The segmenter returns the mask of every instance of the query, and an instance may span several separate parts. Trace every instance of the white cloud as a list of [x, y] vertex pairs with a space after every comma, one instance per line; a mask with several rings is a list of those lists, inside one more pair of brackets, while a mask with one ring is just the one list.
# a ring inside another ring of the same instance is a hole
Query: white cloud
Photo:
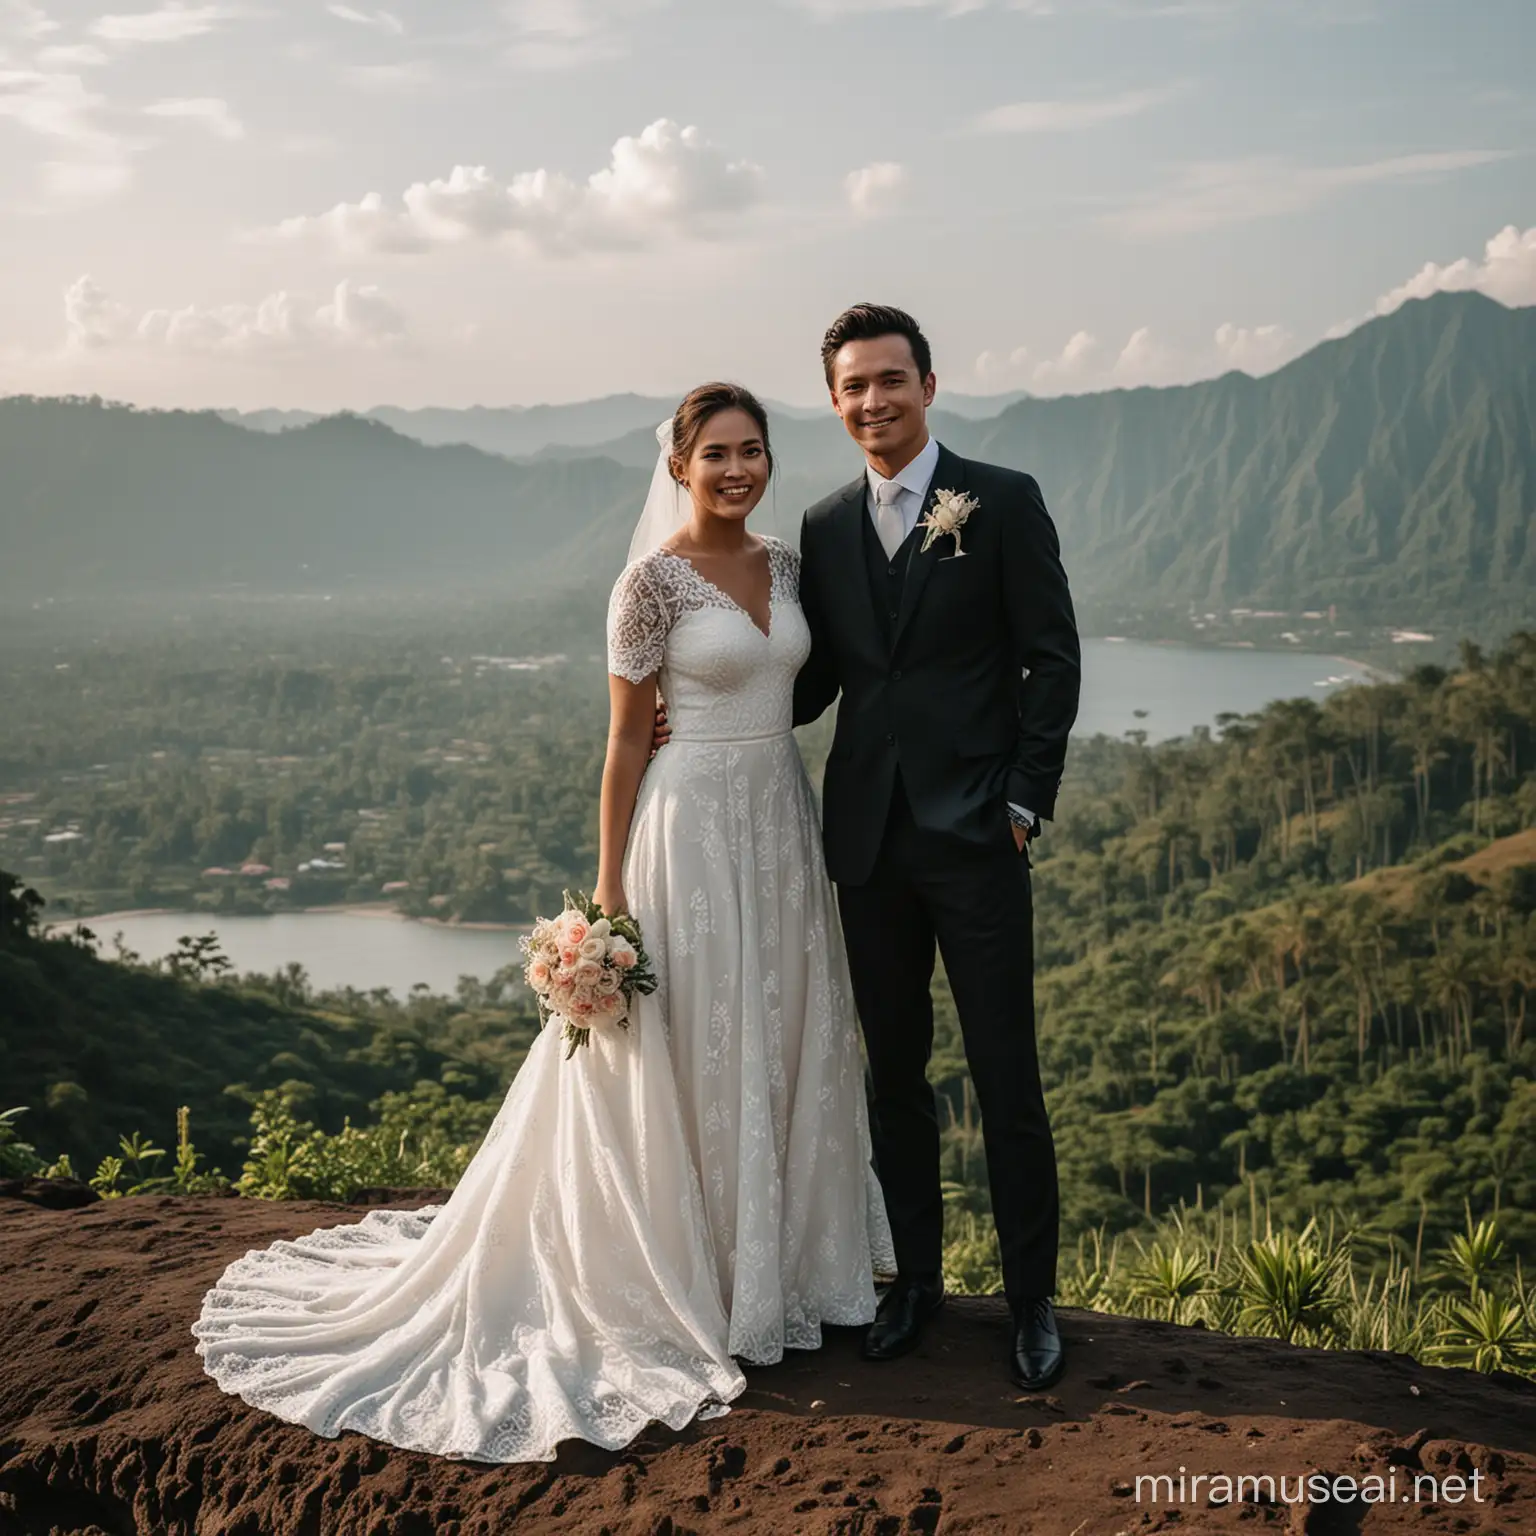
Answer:
[[1479, 291], [1509, 306], [1536, 305], [1536, 226], [1523, 231], [1511, 223], [1486, 242], [1482, 259], [1463, 257], [1444, 266], [1429, 261], [1413, 276], [1377, 299], [1373, 312], [1378, 315], [1390, 313], [1406, 301], [1444, 291]]
[[363, 11], [344, 4], [329, 4], [326, 8], [331, 15], [343, 21], [377, 30], [393, 36], [403, 35], [405, 31], [404, 23], [394, 14], [385, 10]]
[[1285, 326], [1277, 324], [1243, 327], [1227, 321], [1217, 328], [1214, 337], [1216, 353], [1226, 366], [1253, 374], [1264, 372], [1288, 360], [1296, 352], [1296, 339]]
[[35, 70], [0, 70], [0, 121], [8, 120], [59, 148], [62, 154], [44, 164], [41, 171], [44, 194], [56, 201], [91, 201], [120, 192], [132, 179], [129, 155], [137, 145], [106, 130], [99, 120], [106, 98], [86, 88], [78, 74]]
[[975, 359], [974, 370], [978, 379], [994, 385], [1018, 380], [1031, 355], [1027, 347], [1019, 346], [1005, 352], [986, 349]]
[[447, 177], [407, 187], [397, 208], [373, 192], [354, 203], [340, 203], [324, 214], [288, 219], [270, 233], [281, 239], [323, 238], [340, 250], [372, 255], [423, 252], [436, 246], [517, 237], [548, 253], [641, 246], [663, 235], [712, 234], [721, 216], [750, 208], [760, 193], [762, 170], [746, 161], [731, 161], [697, 130], [662, 119], [614, 144], [609, 164], [580, 183], [542, 168], [502, 180], [484, 167], [456, 166]]
[[[847, 17], [889, 11], [939, 10], [949, 16], [961, 16], [987, 9], [990, 0], [793, 0], [798, 6], [820, 20], [828, 21]], [[1047, 15], [1050, 9], [1040, 0], [1015, 0], [1008, 8], [1034, 11]]]
[[78, 143], [92, 143], [107, 136], [93, 120], [95, 112], [106, 102], [103, 97], [86, 89], [78, 75], [30, 70], [0, 70], [0, 119], [10, 119], [36, 135]]
[[1444, 265], [1428, 261], [1413, 276], [1378, 297], [1369, 314], [1334, 323], [1324, 334], [1323, 340], [1334, 340], [1349, 334], [1366, 320], [1391, 313], [1410, 300], [1425, 298], [1439, 292], [1479, 292], [1512, 307], [1536, 304], [1536, 227], [1523, 231], [1511, 223], [1486, 241], [1482, 258], [1463, 257]]
[[1212, 377], [1236, 368], [1257, 376], [1289, 361], [1299, 350], [1294, 336], [1283, 326], [1271, 324], [1245, 328], [1229, 322], [1217, 328], [1209, 345], [1186, 347], [1165, 341], [1149, 326], [1136, 327], [1117, 351], [1105, 348], [1091, 333], [1079, 329], [1057, 355], [1038, 358], [1026, 347], [984, 351], [975, 362], [976, 377], [993, 390], [1026, 385], [1040, 394], [1179, 384]]
[[1028, 134], [1078, 131], [1137, 116], [1166, 104], [1182, 93], [1184, 86], [1172, 85], [1158, 88], [1127, 92], [1112, 96], [1093, 98], [1027, 100], [992, 108], [971, 119], [970, 131], [985, 134]]
[[851, 172], [844, 178], [844, 188], [849, 205], [856, 214], [867, 217], [889, 212], [903, 200], [911, 179], [904, 165], [888, 161], [875, 163]]
[[622, 26], [627, 20], [667, 6], [668, 0], [504, 0], [499, 11], [512, 36], [505, 53], [506, 61], [519, 68], [544, 71], [570, 69], [599, 60], [623, 56]]
[[341, 281], [323, 303], [284, 291], [272, 293], [254, 305], [236, 304], [213, 307], [185, 306], [178, 309], [152, 309], [137, 315], [113, 299], [87, 274], [70, 286], [64, 297], [66, 350], [78, 352], [128, 348], [236, 356], [287, 355], [342, 348], [376, 348], [400, 343], [408, 333], [404, 316], [378, 288]]
[[80, 278], [66, 290], [64, 297], [66, 345], [75, 348], [86, 348], [103, 344], [132, 327], [127, 311], [110, 299], [105, 292], [88, 274]]
[[29, 0], [0, 0], [0, 31], [7, 35], [17, 36], [29, 40], [37, 40], [59, 30], [61, 25], [49, 17], [43, 9]]
[[1068, 340], [1058, 357], [1043, 359], [1035, 366], [1032, 376], [1035, 383], [1041, 386], [1068, 384], [1086, 379], [1095, 369], [1100, 351], [1100, 344], [1094, 336], [1085, 330], [1079, 330]]
[[172, 2], [152, 11], [102, 16], [88, 28], [91, 35], [110, 42], [133, 43], [175, 42], [209, 33], [223, 22], [243, 15], [242, 9], [218, 4], [195, 6]]
[[1173, 350], [1156, 339], [1150, 327], [1142, 326], [1132, 333], [1118, 355], [1111, 369], [1111, 376], [1115, 383], [1129, 387], [1167, 383], [1178, 377], [1184, 360]]
[[1377, 184], [1427, 181], [1508, 158], [1509, 150], [1465, 150], [1403, 155], [1374, 161], [1337, 165], [1299, 165], [1277, 157], [1263, 156], [1234, 161], [1206, 162], [1190, 167], [1172, 186], [1151, 194], [1105, 220], [1124, 235], [1140, 237], [1187, 234], [1222, 225], [1305, 211], [1351, 189]]
[[202, 124], [211, 132], [222, 138], [236, 140], [244, 137], [245, 129], [222, 98], [172, 98], [153, 103], [143, 109], [147, 115], [188, 120]]

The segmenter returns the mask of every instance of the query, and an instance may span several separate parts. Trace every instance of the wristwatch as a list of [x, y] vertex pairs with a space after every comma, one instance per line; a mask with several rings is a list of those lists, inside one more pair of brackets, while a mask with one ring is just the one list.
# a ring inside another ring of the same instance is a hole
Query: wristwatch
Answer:
[[1032, 813], [1009, 801], [1007, 808], [1010, 823], [1014, 826], [1023, 829], [1031, 841], [1039, 832], [1039, 818]]

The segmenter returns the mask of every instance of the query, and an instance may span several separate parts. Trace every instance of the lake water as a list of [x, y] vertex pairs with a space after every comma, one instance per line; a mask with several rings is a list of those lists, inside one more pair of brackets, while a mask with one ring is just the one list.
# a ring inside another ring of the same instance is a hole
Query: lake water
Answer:
[[125, 945], [150, 961], [174, 952], [181, 935], [215, 932], [237, 972], [272, 973], [296, 961], [304, 967], [317, 989], [386, 987], [402, 1000], [416, 983], [426, 983], [433, 992], [452, 993], [461, 974], [488, 980], [498, 969], [518, 959], [518, 935], [515, 931], [453, 928], [401, 919], [385, 913], [374, 914], [354, 912], [281, 914], [269, 916], [220, 916], [204, 913], [135, 914], [84, 919], [110, 956], [112, 937], [120, 931]]
[[[206, 914], [152, 914], [87, 920], [106, 944], [120, 930], [126, 945], [151, 960], [172, 952], [182, 934], [215, 931], [237, 971], [273, 972], [296, 960], [317, 987], [388, 988], [402, 998], [419, 982], [436, 992], [452, 993], [461, 974], [484, 979], [517, 958], [517, 936], [514, 932], [458, 929], [354, 912], [220, 918]], [[1132, 728], [1144, 729], [1152, 741], [1180, 735], [1226, 711], [1250, 712], [1279, 697], [1322, 697], [1347, 682], [1366, 680], [1366, 668], [1334, 658], [1288, 652], [1199, 648], [1099, 639], [1084, 641], [1084, 684], [1077, 731], [1117, 736]]]
[[1346, 683], [1369, 680], [1370, 673], [1364, 666], [1340, 658], [1287, 651], [1209, 648], [1096, 639], [1083, 641], [1083, 688], [1076, 730], [1081, 734], [1103, 733], [1119, 737], [1126, 729], [1143, 729], [1152, 741], [1188, 734], [1195, 725], [1212, 724], [1220, 712], [1252, 712], [1277, 699], [1304, 696], [1319, 700]]

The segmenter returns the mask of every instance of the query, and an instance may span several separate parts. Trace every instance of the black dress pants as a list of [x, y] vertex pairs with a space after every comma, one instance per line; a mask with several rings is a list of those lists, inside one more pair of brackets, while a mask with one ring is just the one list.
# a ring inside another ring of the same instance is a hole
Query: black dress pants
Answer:
[[1006, 833], [993, 848], [918, 828], [898, 778], [883, 843], [872, 875], [864, 884], [837, 887], [854, 994], [870, 1063], [873, 1145], [901, 1276], [930, 1281], [941, 1273], [943, 1209], [940, 1187], [940, 1140], [935, 1096], [926, 1076], [934, 1032], [930, 987], [937, 945], [950, 982], [981, 1114], [993, 1213], [1000, 1244], [1005, 1290], [1011, 1303], [1055, 1291], [1059, 1217], [1056, 1159], [1038, 1067], [1034, 1012], [1032, 906], [1029, 862]]

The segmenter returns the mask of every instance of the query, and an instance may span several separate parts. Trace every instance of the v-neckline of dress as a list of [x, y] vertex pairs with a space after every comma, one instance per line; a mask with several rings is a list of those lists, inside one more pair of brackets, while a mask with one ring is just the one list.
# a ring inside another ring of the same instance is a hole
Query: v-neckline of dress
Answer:
[[693, 574], [696, 579], [722, 599], [729, 607], [742, 615], [765, 642], [771, 641], [773, 625], [774, 576], [772, 550], [765, 545], [765, 549], [769, 556], [769, 570], [770, 576], [768, 610], [768, 628], [764, 629], [747, 608], [715, 582], [703, 574], [692, 560], [675, 550], [661, 546], [660, 552], [685, 564]]

